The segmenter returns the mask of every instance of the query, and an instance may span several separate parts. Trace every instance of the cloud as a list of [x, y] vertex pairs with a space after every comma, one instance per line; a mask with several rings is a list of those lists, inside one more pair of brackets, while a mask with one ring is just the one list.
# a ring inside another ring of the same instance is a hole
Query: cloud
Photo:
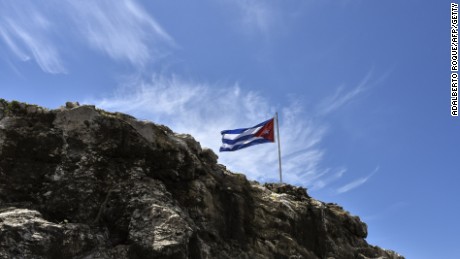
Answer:
[[66, 1], [51, 0], [47, 2], [38, 4], [31, 0], [23, 0], [20, 5], [6, 2], [0, 2], [0, 39], [20, 61], [35, 60], [41, 69], [45, 72], [55, 74], [68, 72], [64, 61], [68, 56], [68, 48], [84, 46], [88, 46], [97, 51], [104, 53], [114, 60], [130, 62], [134, 66], [140, 67], [163, 56], [169, 46], [175, 46], [174, 41], [160, 25], [133, 0], [107, 1], [109, 0], [91, 1], [87, 0], [77, 1], [64, 0]]
[[[318, 147], [328, 128], [311, 118], [304, 112], [300, 103], [296, 102], [290, 102], [289, 106], [283, 107], [271, 103], [263, 96], [256, 92], [243, 90], [238, 84], [228, 85], [217, 85], [189, 80], [176, 76], [154, 75], [150, 81], [139, 78], [130, 78], [124, 86], [111, 96], [86, 101], [104, 109], [129, 113], [141, 119], [146, 119], [171, 127], [175, 132], [192, 134], [204, 147], [210, 148], [217, 152], [221, 144], [220, 130], [252, 126], [273, 116], [276, 110], [279, 110], [281, 144], [283, 164], [283, 181], [290, 183], [320, 189], [339, 177], [344, 173], [332, 168], [323, 167], [322, 162], [326, 151]], [[263, 182], [278, 182], [278, 156], [276, 144], [264, 144], [233, 152], [219, 153], [219, 161], [235, 172], [245, 173], [249, 178]], [[324, 185], [314, 185], [319, 180], [323, 181]]]
[[350, 102], [360, 94], [366, 90], [367, 90], [369, 86], [369, 82], [372, 76], [370, 71], [361, 81], [355, 88], [348, 92], [344, 92], [344, 86], [339, 87], [333, 96], [325, 99], [319, 106], [320, 114], [323, 115], [329, 114], [331, 112], [336, 110]]
[[404, 201], [398, 201], [391, 204], [385, 206], [381, 206], [378, 208], [378, 212], [376, 212], [373, 214], [369, 215], [365, 215], [362, 217], [364, 221], [369, 223], [370, 221], [379, 220], [386, 218], [390, 215], [400, 211], [406, 207], [407, 207], [408, 203]]
[[22, 61], [26, 61], [30, 59], [30, 57], [23, 51], [18, 47], [16, 41], [15, 43], [13, 39], [10, 35], [10, 32], [5, 30], [5, 29], [0, 28], [0, 36], [11, 50], [12, 50], [14, 54], [18, 56]]
[[51, 40], [51, 36], [53, 27], [50, 21], [41, 13], [35, 9], [34, 3], [26, 1], [20, 8], [12, 4], [8, 4], [3, 1], [0, 5], [0, 37], [16, 56], [22, 61], [27, 61], [33, 58], [44, 72], [55, 74], [58, 73], [65, 73], [66, 71], [57, 48]]
[[[325, 174], [329, 176], [325, 177], [323, 177], [314, 181], [312, 188], [314, 190], [322, 189], [331, 183], [340, 179], [346, 173], [347, 169], [345, 168], [339, 168], [334, 170], [336, 171], [333, 173], [325, 172]], [[329, 171], [332, 169], [328, 169]]]
[[68, 4], [71, 6], [72, 16], [77, 27], [81, 32], [83, 37], [90, 46], [105, 53], [115, 60], [126, 60], [137, 66], [142, 66], [152, 58], [161, 54], [159, 52], [153, 53], [154, 49], [149, 48], [151, 44], [157, 44], [158, 47], [162, 43], [174, 45], [174, 41], [154, 19], [132, 0], [126, 0], [114, 1], [110, 0], [88, 1], [68, 1]]
[[337, 193], [341, 194], [347, 192], [356, 188], [362, 185], [368, 181], [379, 169], [379, 167], [376, 167], [368, 176], [361, 178], [355, 180], [337, 189]]
[[273, 22], [274, 16], [273, 18], [274, 12], [266, 2], [259, 1], [255, 0], [238, 0], [234, 2], [240, 9], [242, 13], [242, 18], [243, 26], [247, 27], [248, 26], [254, 27], [261, 31], [266, 33], [269, 29]]
[[319, 115], [324, 116], [328, 114], [341, 108], [351, 102], [364, 92], [382, 83], [389, 77], [393, 70], [389, 70], [380, 74], [378, 77], [374, 76], [372, 68], [364, 77], [356, 87], [351, 90], [347, 92], [344, 90], [345, 86], [341, 86], [336, 90], [335, 94], [325, 99], [318, 105], [317, 109]]
[[276, 10], [269, 2], [260, 0], [224, 0], [223, 2], [231, 6], [235, 7], [238, 13], [239, 28], [247, 32], [251, 32], [256, 31], [266, 35], [268, 34], [273, 27], [277, 21], [278, 12]]

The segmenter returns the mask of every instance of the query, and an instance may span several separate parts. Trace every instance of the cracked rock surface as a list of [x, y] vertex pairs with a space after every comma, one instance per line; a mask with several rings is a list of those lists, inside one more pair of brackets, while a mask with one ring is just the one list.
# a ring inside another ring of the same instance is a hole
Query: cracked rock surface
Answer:
[[203, 148], [190, 135], [173, 133], [168, 127], [138, 120], [126, 114], [105, 112], [92, 106], [69, 103], [57, 110], [48, 110], [34, 105], [0, 100], [0, 258], [209, 258], [334, 258], [338, 259], [357, 258], [404, 258], [395, 252], [370, 245], [366, 242], [367, 226], [357, 216], [353, 216], [336, 204], [323, 203], [308, 196], [306, 189], [289, 185], [261, 184], [248, 181], [244, 175], [232, 173], [217, 162], [217, 156], [213, 151]]

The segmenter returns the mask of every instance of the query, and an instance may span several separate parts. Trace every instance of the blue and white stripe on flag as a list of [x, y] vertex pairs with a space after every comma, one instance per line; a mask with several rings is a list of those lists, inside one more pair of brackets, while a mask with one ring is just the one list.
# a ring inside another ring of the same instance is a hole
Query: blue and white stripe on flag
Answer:
[[245, 128], [230, 130], [224, 130], [221, 132], [222, 136], [222, 145], [220, 148], [220, 152], [233, 151], [248, 147], [253, 145], [265, 143], [274, 142], [274, 118], [270, 119], [250, 128]]

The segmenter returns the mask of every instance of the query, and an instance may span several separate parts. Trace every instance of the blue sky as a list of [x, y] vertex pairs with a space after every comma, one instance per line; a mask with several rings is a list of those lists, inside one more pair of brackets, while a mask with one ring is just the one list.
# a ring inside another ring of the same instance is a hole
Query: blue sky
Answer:
[[[324, 201], [338, 203], [368, 224], [369, 232], [368, 242], [397, 251], [409, 258], [458, 258], [460, 225], [458, 218], [460, 211], [459, 140], [460, 118], [450, 117], [450, 1], [292, 0], [288, 1], [236, 0], [170, 1], [124, 0], [75, 1], [65, 0], [0, 0], [0, 97], [56, 108], [68, 101], [93, 104], [108, 110], [125, 112], [140, 118], [170, 126], [176, 132], [192, 134], [204, 146], [218, 152], [221, 130], [253, 126], [279, 112], [284, 173], [283, 177], [286, 182], [307, 187], [311, 196]], [[260, 182], [278, 181], [276, 144], [265, 144], [232, 153], [219, 153], [219, 162]]]

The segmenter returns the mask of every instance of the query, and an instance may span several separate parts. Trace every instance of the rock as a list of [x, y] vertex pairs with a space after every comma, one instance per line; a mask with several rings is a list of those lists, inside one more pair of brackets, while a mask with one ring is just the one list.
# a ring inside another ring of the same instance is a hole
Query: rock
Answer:
[[3, 208], [0, 214], [0, 258], [71, 258], [91, 250], [98, 246], [104, 245], [102, 235], [93, 232], [89, 226], [81, 224], [57, 224], [43, 219], [41, 214], [34, 210], [16, 208]]
[[79, 102], [66, 102], [65, 107], [68, 109], [72, 109], [80, 106]]
[[305, 188], [301, 187], [294, 186], [286, 184], [270, 183], [266, 183], [268, 184], [264, 184], [265, 187], [272, 191], [276, 193], [283, 193], [291, 195], [294, 198], [298, 200], [306, 199], [310, 198], [307, 193], [307, 191]]
[[34, 114], [38, 112], [38, 107], [34, 105], [28, 105], [27, 107], [26, 105], [26, 110], [27, 114]]
[[174, 133], [168, 127], [138, 120], [126, 114], [107, 112], [88, 105], [67, 102], [65, 108], [50, 110], [31, 105], [0, 100], [0, 258], [201, 258], [388, 258], [404, 258], [394, 252], [370, 245], [366, 241], [367, 225], [336, 204], [327, 204], [309, 197], [305, 188], [284, 184], [260, 184], [248, 181], [244, 175], [233, 173], [217, 163], [218, 157], [211, 149], [203, 148], [191, 135]]
[[201, 154], [202, 159], [205, 161], [210, 164], [217, 164], [218, 156], [212, 150], [208, 148], [204, 148]]

